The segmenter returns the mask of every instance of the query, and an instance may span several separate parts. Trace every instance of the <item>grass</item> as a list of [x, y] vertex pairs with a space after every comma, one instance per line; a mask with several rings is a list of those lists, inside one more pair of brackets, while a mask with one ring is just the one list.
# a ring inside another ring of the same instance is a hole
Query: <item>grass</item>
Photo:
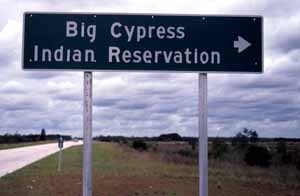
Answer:
[[[173, 177], [189, 177], [193, 178], [197, 177], [197, 166], [189, 167], [185, 165], [170, 164], [166, 164], [163, 162], [153, 160], [152, 157], [148, 156], [145, 154], [129, 149], [125, 150], [119, 146], [109, 144], [105, 144], [99, 145], [94, 145], [94, 158], [93, 162], [95, 171], [104, 174], [115, 175], [138, 176], [145, 176], [168, 177], [171, 173]], [[129, 154], [132, 157], [128, 157]]]
[[230, 180], [235, 181], [246, 183], [270, 184], [275, 185], [283, 185], [283, 186], [291, 184], [295, 185], [300, 186], [300, 172], [295, 167], [289, 166], [284, 166], [279, 167], [273, 166], [269, 168], [252, 167], [250, 166], [230, 163], [230, 162], [214, 160], [210, 160], [209, 175], [211, 180], [218, 181], [222, 181], [230, 179]]
[[15, 148], [22, 147], [37, 145], [44, 144], [53, 143], [57, 141], [46, 140], [48, 141], [44, 141], [28, 142], [15, 143], [5, 144], [0, 144], [0, 150]]
[[[115, 144], [103, 143], [97, 143], [93, 145], [93, 179], [94, 195], [157, 195], [187, 195], [192, 195], [197, 193], [197, 167], [191, 167], [186, 165], [166, 164], [162, 163], [133, 150], [128, 149], [124, 149]], [[62, 173], [56, 173], [57, 154], [53, 155], [11, 174], [6, 176], [0, 180], [0, 195], [8, 196], [13, 195], [47, 196], [48, 195], [81, 195], [82, 183], [82, 146], [76, 146], [63, 151]]]
[[[185, 196], [194, 196], [198, 195], [198, 169], [197, 164], [184, 164], [180, 162], [168, 162], [164, 161], [159, 153], [149, 152], [140, 152], [117, 144], [96, 142], [93, 146], [93, 195], [96, 196]], [[13, 196], [18, 195], [27, 196], [77, 196], [81, 195], [82, 187], [82, 146], [76, 146], [63, 151], [62, 171], [58, 174], [56, 170], [57, 153], [0, 179], [0, 196]], [[209, 178], [209, 195], [255, 196], [266, 195], [278, 196], [281, 195], [299, 195], [300, 189], [299, 177], [294, 179], [297, 174], [293, 174], [293, 176], [286, 176], [285, 181], [279, 181], [276, 179], [279, 175], [271, 169], [252, 168], [241, 165], [234, 165], [223, 162], [212, 162], [210, 159]]]

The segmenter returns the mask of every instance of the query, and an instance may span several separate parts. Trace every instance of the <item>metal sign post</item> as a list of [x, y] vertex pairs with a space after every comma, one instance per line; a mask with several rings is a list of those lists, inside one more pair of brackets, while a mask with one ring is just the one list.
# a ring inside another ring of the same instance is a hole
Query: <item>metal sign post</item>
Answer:
[[83, 196], [92, 196], [92, 72], [84, 72], [84, 92], [83, 111], [83, 115], [84, 139], [83, 160]]
[[205, 73], [199, 73], [199, 150], [199, 196], [208, 196], [208, 142], [207, 123], [208, 112], [207, 107], [207, 74]]

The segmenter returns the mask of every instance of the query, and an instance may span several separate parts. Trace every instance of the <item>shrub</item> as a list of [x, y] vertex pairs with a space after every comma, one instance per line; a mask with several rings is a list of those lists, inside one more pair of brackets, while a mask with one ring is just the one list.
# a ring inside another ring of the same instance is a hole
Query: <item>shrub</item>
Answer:
[[297, 169], [300, 171], [300, 152], [298, 151], [294, 153], [293, 154], [293, 160], [294, 158], [293, 162], [295, 163]]
[[192, 149], [192, 150], [196, 150], [197, 142], [193, 140], [189, 140], [188, 142]]
[[182, 149], [177, 152], [177, 153], [182, 156], [184, 157], [197, 158], [198, 156], [198, 152], [190, 149]]
[[247, 151], [245, 155], [244, 160], [248, 165], [252, 166], [257, 165], [255, 166], [265, 167], [269, 167], [271, 164], [271, 159], [272, 157], [268, 149], [264, 147], [256, 146], [250, 146], [247, 150]]
[[296, 168], [300, 171], [300, 162], [299, 160], [296, 164]]
[[132, 147], [137, 150], [147, 150], [148, 148], [148, 147], [147, 143], [141, 140], [135, 140], [137, 141], [133, 141]]
[[212, 149], [210, 154], [213, 158], [218, 159], [223, 157], [225, 153], [229, 152], [228, 151], [228, 146], [225, 141], [224, 141], [220, 139], [217, 139], [212, 142]]
[[293, 158], [292, 153], [288, 152], [287, 147], [286, 141], [282, 140], [281, 140], [277, 143], [276, 147], [276, 151], [278, 155], [280, 163], [285, 164], [291, 164], [293, 162]]
[[276, 150], [278, 154], [287, 154], [287, 146], [286, 141], [282, 140], [280, 140], [276, 145]]

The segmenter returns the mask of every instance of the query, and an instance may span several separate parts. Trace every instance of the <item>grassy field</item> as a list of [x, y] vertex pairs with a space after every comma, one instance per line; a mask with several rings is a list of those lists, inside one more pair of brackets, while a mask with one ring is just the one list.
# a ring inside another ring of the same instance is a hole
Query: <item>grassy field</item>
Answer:
[[58, 141], [54, 141], [48, 140], [50, 141], [45, 141], [29, 142], [14, 143], [8, 144], [0, 144], [0, 150], [7, 149], [22, 147], [37, 145], [44, 144], [53, 143]]
[[[172, 149], [169, 144], [165, 147], [162, 143], [157, 146], [156, 152], [142, 152], [136, 151], [124, 145], [96, 142], [93, 147], [93, 195], [98, 196], [192, 196], [198, 196], [198, 171], [197, 162], [186, 160], [168, 153]], [[77, 196], [81, 195], [82, 187], [82, 146], [76, 146], [63, 151], [63, 161], [61, 174], [56, 172], [56, 167], [57, 155], [53, 155], [0, 179], [0, 196], [65, 196]], [[300, 181], [296, 174], [286, 175], [287, 171], [273, 172], [274, 168], [266, 169], [262, 169], [254, 167], [238, 166], [221, 162], [209, 162], [209, 195], [215, 196], [219, 195], [223, 196], [261, 196], [267, 195], [282, 196], [296, 196], [300, 195]], [[284, 172], [285, 180], [279, 180], [275, 178], [280, 177], [280, 172]], [[174, 149], [177, 146], [182, 146], [182, 144], [174, 144]]]

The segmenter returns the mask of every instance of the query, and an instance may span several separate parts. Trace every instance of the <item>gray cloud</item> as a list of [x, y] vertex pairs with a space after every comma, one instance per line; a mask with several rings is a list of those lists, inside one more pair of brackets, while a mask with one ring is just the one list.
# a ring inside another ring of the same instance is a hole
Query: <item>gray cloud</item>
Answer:
[[[209, 74], [208, 86], [209, 126], [209, 136], [231, 136], [244, 127], [256, 129], [261, 136], [270, 137], [300, 137], [300, 83], [299, 79], [300, 71], [299, 46], [298, 31], [300, 22], [299, 1], [291, 1], [287, 3], [280, 1], [251, 1], [245, 2], [232, 0], [226, 1], [213, 1], [201, 2], [192, 0], [184, 1], [175, 0], [160, 2], [142, 2], [137, 0], [121, 1], [74, 1], [62, 2], [57, 0], [44, 2], [32, 0], [28, 1], [12, 1], [2, 0], [0, 8], [1, 13], [0, 20], [0, 118], [0, 134], [15, 131], [24, 133], [39, 132], [43, 127], [50, 133], [56, 133], [60, 132], [76, 135], [82, 135], [82, 113], [83, 73], [75, 72], [41, 72], [21, 71], [21, 39], [22, 15], [25, 10], [38, 11], [70, 11], [151, 12], [174, 13], [233, 14], [259, 14], [265, 16], [265, 72], [259, 75], [237, 74]], [[198, 136], [198, 87], [197, 74], [171, 73], [152, 73], [94, 72], [93, 95], [94, 103], [93, 112], [93, 134], [150, 136], [168, 132], [177, 132], [182, 135]]]

